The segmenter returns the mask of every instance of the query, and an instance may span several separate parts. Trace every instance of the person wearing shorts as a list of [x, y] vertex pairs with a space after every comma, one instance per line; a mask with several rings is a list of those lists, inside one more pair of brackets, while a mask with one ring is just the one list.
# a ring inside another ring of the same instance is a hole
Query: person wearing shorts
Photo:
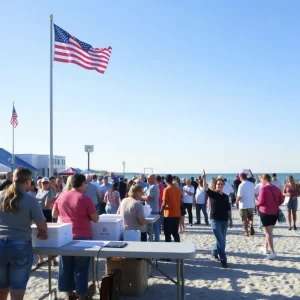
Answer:
[[237, 203], [239, 204], [240, 214], [243, 224], [244, 231], [243, 236], [249, 236], [248, 229], [248, 225], [250, 222], [250, 234], [254, 236], [255, 233], [253, 225], [253, 215], [255, 203], [254, 200], [255, 189], [255, 185], [251, 182], [247, 180], [247, 176], [245, 173], [241, 173], [239, 177], [242, 183], [239, 185], [237, 195]]
[[0, 299], [7, 299], [9, 292], [12, 299], [23, 299], [29, 278], [33, 260], [33, 255], [31, 239], [31, 226], [33, 221], [37, 225], [38, 235], [38, 239], [47, 239], [47, 225], [43, 213], [39, 204], [34, 197], [27, 193], [31, 189], [32, 173], [28, 168], [18, 168], [14, 171], [13, 178], [13, 183], [0, 196], [0, 287]]
[[241, 220], [244, 221], [249, 220], [249, 221], [253, 220], [254, 213], [254, 209], [252, 208], [249, 208], [245, 209], [240, 209], [239, 213], [240, 213]]
[[263, 227], [270, 226], [275, 226], [276, 223], [278, 219], [278, 214], [272, 215], [266, 214], [262, 212], [259, 212], [259, 214]]
[[267, 255], [267, 259], [271, 260], [276, 258], [277, 256], [274, 250], [273, 237], [273, 229], [277, 221], [279, 212], [279, 207], [283, 202], [283, 196], [279, 188], [271, 184], [271, 177], [268, 173], [261, 176], [263, 186], [260, 188], [258, 200], [256, 204], [258, 208], [261, 221], [264, 229], [265, 237], [265, 246], [266, 247], [262, 248], [263, 253]]
[[284, 186], [283, 191], [283, 196], [289, 197], [289, 201], [287, 206], [288, 210], [288, 220], [289, 226], [288, 230], [292, 230], [292, 218], [293, 220], [293, 226], [294, 230], [297, 230], [296, 222], [297, 218], [298, 196], [300, 195], [298, 186], [295, 182], [293, 176], [288, 176], [286, 185]]

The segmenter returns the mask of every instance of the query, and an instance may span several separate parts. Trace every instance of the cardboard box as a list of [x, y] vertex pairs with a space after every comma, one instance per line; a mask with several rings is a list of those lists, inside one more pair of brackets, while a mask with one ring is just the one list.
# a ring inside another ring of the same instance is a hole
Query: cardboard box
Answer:
[[51, 247], [58, 248], [63, 246], [73, 241], [72, 230], [72, 224], [70, 223], [47, 223], [48, 229], [48, 239], [46, 240], [41, 240], [37, 238], [37, 228], [35, 224], [31, 225], [32, 231], [32, 243], [33, 247]]
[[115, 241], [117, 241], [121, 240], [123, 233], [123, 219], [119, 218], [120, 219], [112, 218], [100, 218], [98, 222], [96, 223], [92, 222], [92, 230], [93, 240]]
[[122, 280], [121, 285], [121, 296], [142, 296], [148, 288], [148, 269], [147, 264], [144, 260], [138, 259], [122, 259], [118, 260], [110, 259], [106, 259], [106, 274], [110, 273], [113, 269], [119, 269], [121, 272], [121, 276]]

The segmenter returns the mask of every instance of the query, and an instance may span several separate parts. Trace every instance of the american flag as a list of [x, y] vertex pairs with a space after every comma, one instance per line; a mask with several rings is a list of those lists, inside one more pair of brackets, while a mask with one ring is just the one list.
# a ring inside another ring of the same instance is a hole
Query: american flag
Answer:
[[18, 116], [15, 109], [14, 105], [13, 104], [12, 116], [10, 122], [12, 126], [13, 124], [14, 129], [15, 128], [18, 126]]
[[112, 51], [112, 47], [104, 48], [94, 48], [90, 45], [79, 40], [58, 26], [54, 24], [55, 38], [55, 45], [54, 60], [59, 62], [68, 63], [73, 63], [78, 65], [86, 69], [91, 70], [95, 70], [100, 73], [104, 73], [107, 67], [110, 57]]

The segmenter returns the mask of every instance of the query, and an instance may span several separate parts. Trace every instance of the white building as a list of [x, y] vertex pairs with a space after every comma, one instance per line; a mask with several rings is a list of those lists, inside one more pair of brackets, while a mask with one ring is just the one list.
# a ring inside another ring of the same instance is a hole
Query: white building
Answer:
[[[17, 156], [26, 162], [30, 164], [39, 170], [38, 173], [39, 175], [49, 177], [50, 157], [49, 155], [29, 154], [16, 154], [16, 156]], [[65, 171], [66, 169], [66, 161], [65, 156], [60, 156], [54, 155], [53, 158], [53, 175], [56, 176], [61, 172]]]

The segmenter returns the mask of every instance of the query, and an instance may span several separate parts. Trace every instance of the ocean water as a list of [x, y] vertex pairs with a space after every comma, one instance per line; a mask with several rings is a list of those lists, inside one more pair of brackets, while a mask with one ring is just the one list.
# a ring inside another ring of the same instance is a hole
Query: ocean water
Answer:
[[[207, 179], [208, 183], [214, 176], [214, 178], [220, 175], [227, 179], [229, 183], [233, 183], [236, 177], [237, 173], [210, 173], [212, 174], [207, 174]], [[291, 175], [295, 178], [294, 179], [298, 181], [297, 183], [299, 183], [300, 179], [300, 173], [276, 173], [277, 175], [277, 179], [283, 184], [288, 176]], [[177, 176], [182, 179], [183, 178], [190, 178], [192, 177], [197, 178], [202, 174], [196, 173], [198, 174], [171, 174]], [[125, 178], [131, 179], [133, 176], [138, 177], [139, 177], [141, 173], [125, 173]], [[259, 178], [257, 177], [263, 173], [255, 173], [253, 174], [255, 178]], [[124, 175], [120, 173], [119, 173], [116, 175]], [[167, 174], [158, 174], [164, 176]], [[271, 172], [270, 175], [272, 175]]]

